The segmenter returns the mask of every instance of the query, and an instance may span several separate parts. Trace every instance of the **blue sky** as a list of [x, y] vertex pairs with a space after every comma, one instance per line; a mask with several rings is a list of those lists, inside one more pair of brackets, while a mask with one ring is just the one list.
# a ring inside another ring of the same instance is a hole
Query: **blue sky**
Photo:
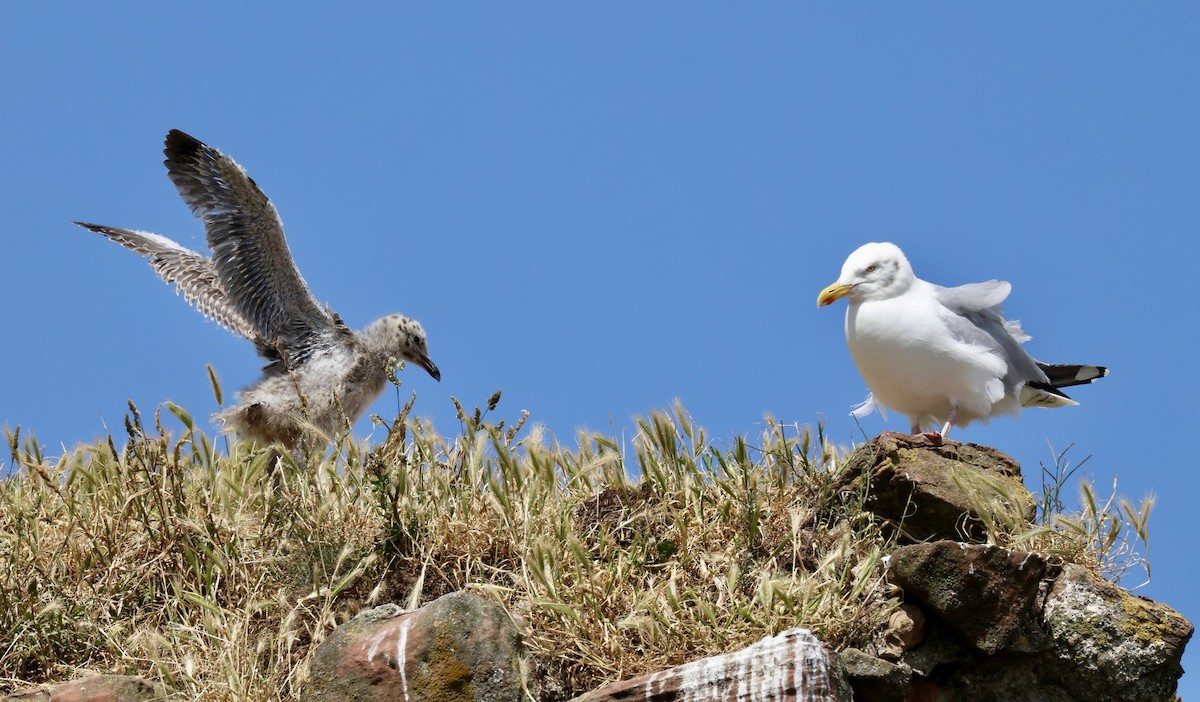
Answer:
[[[138, 256], [68, 223], [76, 219], [157, 232], [202, 249], [203, 233], [165, 176], [160, 146], [168, 128], [185, 130], [236, 158], [277, 205], [301, 271], [316, 294], [356, 327], [395, 310], [422, 320], [444, 381], [408, 372], [402, 399], [415, 389], [418, 410], [447, 434], [457, 430], [451, 395], [474, 406], [502, 387], [501, 418], [527, 410], [565, 443], [582, 427], [630, 436], [633, 417], [680, 400], [717, 439], [758, 430], [765, 412], [802, 425], [823, 421], [839, 443], [862, 438], [847, 412], [867, 394], [843, 344], [843, 305], [817, 310], [815, 294], [836, 278], [846, 255], [865, 241], [890, 240], [904, 248], [920, 277], [947, 285], [1001, 277], [1015, 286], [1006, 308], [1033, 336], [1029, 350], [1042, 361], [1108, 364], [1112, 377], [1072, 393], [1082, 405], [970, 427], [956, 437], [998, 447], [1024, 464], [1028, 486], [1039, 489], [1038, 464], [1072, 443], [1102, 494], [1158, 495], [1150, 529], [1154, 581], [1140, 591], [1200, 620], [1192, 520], [1200, 491], [1189, 440], [1194, 424], [1197, 273], [1200, 189], [1200, 5], [1077, 3], [1010, 11], [996, 4], [851, 5], [654, 3], [324, 6], [303, 4], [7, 4], [0, 11], [0, 193], [6, 213], [4, 278], [9, 297], [0, 422], [34, 432], [52, 450], [121, 430], [127, 398], [147, 412], [169, 398], [203, 417], [215, 409], [204, 365], [213, 364], [229, 393], [255, 379], [261, 363], [250, 346], [189, 310]], [[1185, 657], [1184, 698], [1200, 693], [1200, 653]], [[866, 419], [866, 432], [907, 428], [903, 417]], [[398, 401], [390, 392], [372, 410], [389, 417]]]

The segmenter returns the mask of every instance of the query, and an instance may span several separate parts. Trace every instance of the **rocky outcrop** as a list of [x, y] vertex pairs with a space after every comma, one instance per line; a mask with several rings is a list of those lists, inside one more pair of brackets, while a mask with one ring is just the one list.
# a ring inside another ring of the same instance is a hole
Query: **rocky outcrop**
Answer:
[[460, 592], [446, 595], [417, 610], [406, 612], [392, 604], [362, 612], [327, 638], [316, 650], [310, 670], [310, 681], [300, 697], [305, 702], [345, 702], [352, 700], [383, 702], [514, 702], [523, 699], [520, 670], [521, 650], [518, 631], [508, 614], [499, 604], [472, 594]]
[[1023, 484], [1019, 464], [999, 451], [985, 446], [933, 440], [926, 436], [884, 432], [857, 449], [843, 467], [838, 481], [841, 489], [866, 490], [867, 498], [864, 508], [900, 530], [902, 538], [912, 543], [934, 539], [950, 539], [979, 543], [986, 539], [985, 522], [996, 519], [1032, 521], [1037, 506]]
[[0, 702], [160, 702], [171, 698], [164, 687], [139, 677], [119, 675], [96, 675], [81, 679], [17, 693], [0, 698]]
[[1076, 565], [1057, 566], [1038, 554], [977, 544], [989, 519], [1019, 527], [1032, 522], [1035, 502], [1021, 482], [1019, 464], [995, 450], [974, 445], [932, 441], [925, 437], [885, 433], [856, 450], [840, 479], [842, 486], [867, 490], [867, 509], [900, 530], [901, 537], [941, 540], [898, 547], [888, 558], [887, 578], [903, 592], [905, 603], [869, 650], [848, 649], [839, 654], [842, 666], [859, 702], [947, 702], [970, 699], [985, 702], [1155, 701], [1172, 700], [1182, 669], [1179, 662], [1193, 630], [1190, 623], [1171, 608], [1134, 595]]
[[841, 681], [837, 668], [821, 642], [805, 629], [791, 629], [733, 653], [701, 659], [665, 670], [606, 685], [576, 698], [575, 702], [698, 702], [704, 701], [743, 702], [851, 702], [850, 693]]
[[938, 702], [967, 699], [985, 702], [1075, 702], [1161, 702], [1172, 698], [1182, 671], [1180, 661], [1193, 626], [1169, 607], [1133, 595], [1075, 565], [1050, 570], [1038, 555], [946, 541], [897, 549], [889, 562], [888, 575], [925, 612], [929, 634], [897, 654], [883, 642], [876, 651], [885, 661], [859, 651], [843, 651], [843, 663], [858, 700], [868, 702], [895, 700]]

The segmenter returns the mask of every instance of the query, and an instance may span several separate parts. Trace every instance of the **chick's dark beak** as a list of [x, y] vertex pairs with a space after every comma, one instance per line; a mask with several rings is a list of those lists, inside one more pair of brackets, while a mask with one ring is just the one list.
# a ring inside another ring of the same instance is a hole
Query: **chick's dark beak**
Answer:
[[428, 372], [435, 380], [440, 382], [441, 375], [439, 369], [428, 356], [423, 355], [417, 360], [418, 364]]

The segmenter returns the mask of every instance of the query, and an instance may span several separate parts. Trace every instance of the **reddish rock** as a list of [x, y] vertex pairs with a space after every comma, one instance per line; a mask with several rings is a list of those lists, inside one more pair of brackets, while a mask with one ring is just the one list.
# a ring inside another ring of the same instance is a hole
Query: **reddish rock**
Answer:
[[168, 695], [164, 687], [139, 677], [116, 675], [98, 675], [17, 693], [0, 698], [0, 702], [158, 702], [168, 699]]
[[702, 659], [661, 671], [609, 684], [578, 697], [573, 702], [620, 702], [636, 700], [640, 702], [851, 702], [850, 691], [843, 684], [836, 667], [823, 645], [807, 629], [789, 629], [736, 652]]
[[974, 648], [988, 654], [1003, 650], [1031, 650], [1038, 647], [1037, 600], [1040, 583], [1047, 570], [1045, 561], [1038, 555], [990, 546], [972, 545], [949, 541], [898, 547], [888, 559], [888, 577], [932, 616], [952, 629]]
[[311, 665], [309, 683], [300, 698], [305, 702], [516, 702], [522, 699], [519, 634], [509, 615], [499, 604], [471, 594], [459, 592], [446, 595], [418, 610], [405, 612], [393, 604], [368, 610], [335, 631], [317, 648]]
[[867, 496], [864, 508], [899, 528], [905, 537], [915, 542], [937, 539], [964, 540], [977, 543], [986, 541], [985, 518], [976, 511], [986, 509], [1005, 521], [1020, 520], [1031, 522], [1036, 513], [1036, 504], [1022, 481], [1019, 463], [995, 449], [974, 444], [932, 440], [926, 436], [884, 432], [856, 449], [844, 466], [838, 482], [843, 489], [862, 490], [865, 479]]

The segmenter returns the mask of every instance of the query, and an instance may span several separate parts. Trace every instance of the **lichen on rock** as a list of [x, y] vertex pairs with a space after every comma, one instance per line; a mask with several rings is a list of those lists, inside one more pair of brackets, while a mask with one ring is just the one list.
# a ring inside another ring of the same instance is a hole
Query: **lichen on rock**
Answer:
[[1072, 664], [1065, 670], [1076, 671], [1070, 678], [1071, 684], [1093, 691], [1095, 700], [1169, 699], [1174, 693], [1176, 682], [1183, 671], [1180, 662], [1185, 645], [1193, 633], [1193, 626], [1167, 605], [1140, 598], [1076, 565], [1067, 565], [1051, 589], [1044, 608], [1045, 622], [1054, 644], [1050, 654], [1059, 661]]

